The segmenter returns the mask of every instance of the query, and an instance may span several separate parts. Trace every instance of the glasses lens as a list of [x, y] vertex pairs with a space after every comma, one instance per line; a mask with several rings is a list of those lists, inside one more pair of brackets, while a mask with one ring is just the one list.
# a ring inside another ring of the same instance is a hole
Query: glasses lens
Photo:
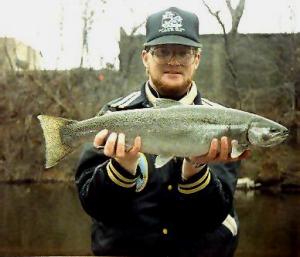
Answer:
[[167, 60], [171, 58], [172, 56], [172, 51], [170, 49], [166, 48], [159, 48], [155, 49], [155, 56], [156, 56], [161, 59], [165, 59]]
[[183, 65], [188, 65], [193, 63], [195, 59], [195, 52], [193, 49], [189, 48], [184, 48], [172, 49], [164, 47], [159, 47], [157, 48], [151, 49], [150, 51], [153, 56], [154, 60], [159, 64], [166, 64], [171, 62], [171, 60], [176, 59], [176, 61]]

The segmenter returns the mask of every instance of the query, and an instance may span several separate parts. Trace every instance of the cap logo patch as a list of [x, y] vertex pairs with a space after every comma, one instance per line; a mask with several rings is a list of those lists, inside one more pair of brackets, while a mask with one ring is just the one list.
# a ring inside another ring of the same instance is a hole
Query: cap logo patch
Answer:
[[185, 30], [182, 24], [183, 18], [176, 13], [171, 11], [167, 11], [163, 14], [162, 19], [161, 29], [158, 31], [163, 33], [166, 32], [171, 32], [176, 31], [181, 32]]

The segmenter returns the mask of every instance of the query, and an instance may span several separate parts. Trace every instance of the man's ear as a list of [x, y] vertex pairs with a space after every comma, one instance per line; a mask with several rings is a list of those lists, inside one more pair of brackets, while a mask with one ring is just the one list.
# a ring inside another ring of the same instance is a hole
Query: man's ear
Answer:
[[195, 71], [197, 69], [200, 63], [201, 58], [201, 54], [199, 52], [196, 56], [195, 63]]
[[141, 56], [143, 63], [146, 68], [149, 66], [148, 63], [148, 57], [149, 59], [148, 54], [149, 53], [145, 50], [143, 50], [141, 54]]

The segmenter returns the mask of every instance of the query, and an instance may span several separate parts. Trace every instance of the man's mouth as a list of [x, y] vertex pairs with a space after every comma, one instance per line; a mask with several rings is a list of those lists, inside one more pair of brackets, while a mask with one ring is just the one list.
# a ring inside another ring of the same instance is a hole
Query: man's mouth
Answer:
[[165, 71], [164, 73], [173, 74], [183, 74], [179, 71], [167, 70], [169, 71]]

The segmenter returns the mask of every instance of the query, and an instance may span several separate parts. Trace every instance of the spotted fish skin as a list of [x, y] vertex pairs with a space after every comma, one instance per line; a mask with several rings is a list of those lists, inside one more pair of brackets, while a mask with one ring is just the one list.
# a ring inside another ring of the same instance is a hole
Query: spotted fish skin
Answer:
[[142, 140], [141, 152], [159, 155], [167, 159], [174, 156], [181, 157], [202, 155], [208, 152], [210, 145], [212, 139], [224, 136], [239, 141], [234, 150], [240, 155], [251, 144], [261, 146], [272, 146], [282, 142], [286, 138], [288, 133], [285, 127], [273, 121], [251, 113], [229, 108], [194, 105], [182, 105], [177, 102], [166, 100], [158, 103], [156, 107], [143, 109], [129, 110], [108, 113], [104, 115], [81, 121], [75, 121], [54, 117], [42, 115], [38, 116], [42, 126], [46, 143], [46, 168], [51, 167], [58, 163], [62, 158], [74, 149], [74, 143], [78, 142], [87, 136], [94, 135], [104, 128], [118, 133], [123, 132], [126, 136], [126, 144], [131, 145], [136, 136], [140, 136]]

